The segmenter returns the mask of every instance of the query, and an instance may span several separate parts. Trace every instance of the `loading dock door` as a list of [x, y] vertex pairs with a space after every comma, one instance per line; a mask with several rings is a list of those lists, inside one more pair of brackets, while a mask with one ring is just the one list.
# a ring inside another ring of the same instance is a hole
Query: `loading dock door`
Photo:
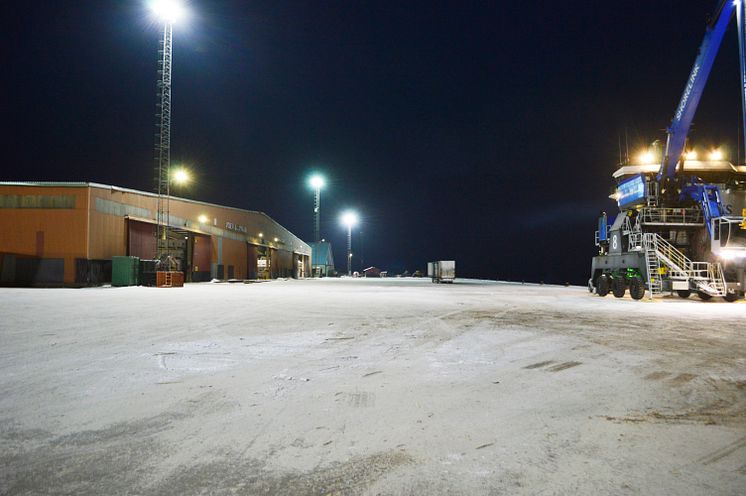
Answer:
[[150, 223], [142, 222], [131, 219], [127, 219], [128, 233], [128, 247], [127, 252], [129, 256], [136, 256], [142, 259], [154, 259], [156, 255], [156, 242], [155, 225]]
[[297, 278], [304, 278], [305, 276], [305, 267], [303, 257], [299, 255], [293, 255], [296, 260], [297, 267], [297, 271], [294, 277]]
[[247, 244], [247, 278], [253, 280], [258, 278], [257, 271], [257, 245]]
[[269, 248], [265, 246], [257, 246], [257, 279], [271, 279], [273, 276], [271, 271], [273, 266], [272, 261], [271, 252]]
[[191, 280], [195, 282], [204, 281], [209, 281], [211, 277], [210, 267], [211, 269], [211, 238], [209, 235], [193, 234], [193, 241], [192, 262], [191, 267], [192, 275]]

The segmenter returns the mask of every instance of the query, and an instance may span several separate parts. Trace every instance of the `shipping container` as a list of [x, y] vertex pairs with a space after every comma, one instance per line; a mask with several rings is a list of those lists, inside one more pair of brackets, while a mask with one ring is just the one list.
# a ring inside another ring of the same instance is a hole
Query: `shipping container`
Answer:
[[114, 256], [112, 259], [112, 286], [133, 286], [138, 284], [139, 266], [139, 258], [132, 256]]

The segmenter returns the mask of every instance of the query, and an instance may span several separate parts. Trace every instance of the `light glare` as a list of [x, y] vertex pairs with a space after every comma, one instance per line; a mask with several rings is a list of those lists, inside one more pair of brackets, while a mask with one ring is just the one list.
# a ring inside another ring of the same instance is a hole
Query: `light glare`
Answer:
[[654, 155], [651, 151], [647, 150], [640, 153], [639, 158], [640, 162], [645, 165], [649, 164], [653, 164], [655, 161], [655, 157]]
[[719, 253], [719, 257], [724, 260], [729, 261], [746, 258], [746, 251], [734, 251], [728, 250], [726, 251], [722, 251]]
[[715, 149], [711, 151], [709, 156], [710, 160], [716, 161], [720, 161], [724, 159], [724, 155], [722, 151], [719, 149]]
[[694, 150], [688, 150], [690, 151], [686, 152], [685, 157], [686, 160], [697, 160], [698, 156], [697, 152]]
[[188, 183], [190, 180], [190, 176], [188, 172], [184, 169], [178, 169], [173, 172], [172, 177], [174, 183], [181, 185]]
[[357, 224], [358, 220], [358, 217], [356, 213], [351, 211], [348, 211], [343, 214], [341, 218], [342, 223], [348, 227], [351, 227]]
[[153, 0], [150, 4], [151, 11], [161, 20], [168, 23], [174, 23], [182, 21], [187, 17], [187, 11], [183, 3], [178, 0]]
[[315, 175], [310, 178], [309, 182], [312, 187], [316, 189], [320, 189], [324, 187], [325, 185], [325, 181], [323, 177], [319, 175]]

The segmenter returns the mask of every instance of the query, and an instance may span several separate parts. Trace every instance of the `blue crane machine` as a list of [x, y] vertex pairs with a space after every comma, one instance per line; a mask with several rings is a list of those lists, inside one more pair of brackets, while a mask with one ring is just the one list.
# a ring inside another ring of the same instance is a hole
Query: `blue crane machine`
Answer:
[[[721, 0], [707, 27], [706, 32], [683, 93], [667, 131], [667, 137], [659, 165], [623, 165], [613, 174], [617, 182], [614, 198], [620, 211], [612, 220], [604, 212], [599, 218], [596, 239], [598, 253], [592, 260], [588, 290], [600, 296], [610, 293], [621, 299], [628, 290], [633, 299], [673, 292], [686, 299], [694, 292], [704, 301], [719, 296], [730, 302], [743, 297], [746, 284], [746, 167], [732, 164], [717, 156], [698, 161], [692, 152], [685, 153], [687, 139], [695, 113], [725, 33], [733, 17], [737, 18], [741, 80], [742, 118], [746, 122], [746, 0]], [[746, 124], [743, 139], [746, 143]]]

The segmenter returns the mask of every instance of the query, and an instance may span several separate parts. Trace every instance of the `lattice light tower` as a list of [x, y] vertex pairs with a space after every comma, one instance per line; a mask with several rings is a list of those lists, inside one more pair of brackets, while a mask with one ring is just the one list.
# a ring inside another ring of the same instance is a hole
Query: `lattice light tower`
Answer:
[[164, 25], [163, 36], [159, 43], [159, 68], [157, 126], [155, 180], [155, 188], [157, 195], [157, 204], [156, 259], [168, 253], [168, 233], [170, 218], [170, 156], [171, 134], [171, 97], [173, 33], [173, 23], [184, 18], [186, 13], [184, 6], [177, 0], [159, 0], [152, 3], [151, 8], [154, 13]]
[[325, 185], [325, 180], [321, 175], [315, 174], [309, 180], [309, 184], [314, 190], [314, 241], [318, 243], [321, 239], [320, 232], [320, 210], [321, 190]]
[[352, 227], [356, 225], [359, 219], [357, 214], [352, 211], [348, 211], [342, 214], [341, 220], [343, 224], [347, 227], [347, 268], [348, 276], [352, 276]]

